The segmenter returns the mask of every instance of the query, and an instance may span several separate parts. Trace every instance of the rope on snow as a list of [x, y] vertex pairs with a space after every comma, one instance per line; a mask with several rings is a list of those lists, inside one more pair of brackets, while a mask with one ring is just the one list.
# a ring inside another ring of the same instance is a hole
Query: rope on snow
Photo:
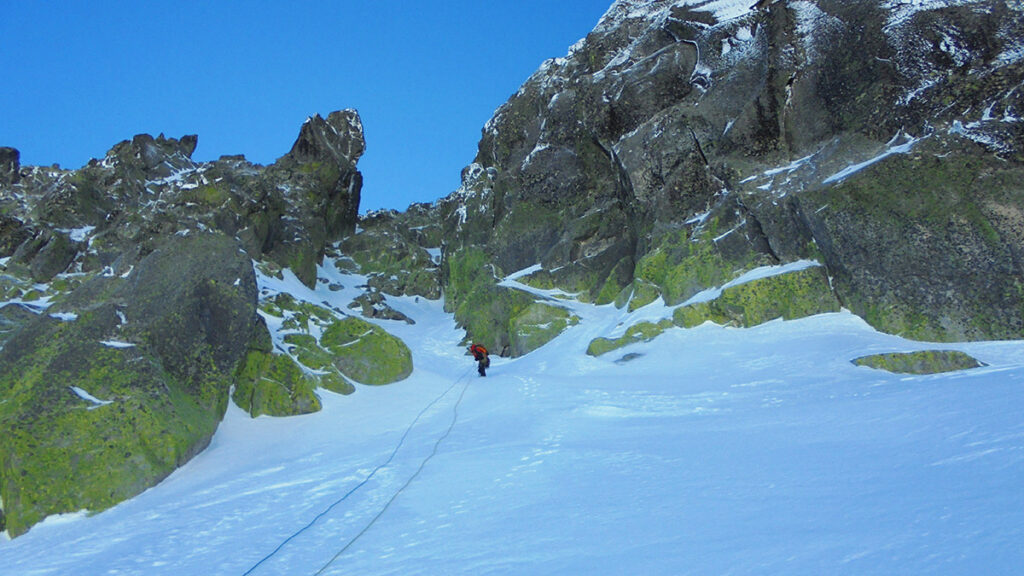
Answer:
[[[421, 410], [406, 429], [396, 446], [385, 461], [372, 470], [364, 479], [317, 515], [307, 524], [283, 540], [276, 548], [253, 565], [241, 576], [249, 576], [260, 566], [279, 552], [290, 542], [309, 529], [354, 493], [369, 482], [379, 471], [391, 463], [411, 432], [413, 428], [427, 411], [446, 396], [471, 373], [471, 367]], [[357, 534], [352, 538], [325, 564], [315, 573], [317, 576], [321, 574], [359, 539], [362, 535], [366, 533], [387, 510], [391, 504], [418, 476], [429, 461], [435, 456], [442, 441], [450, 435], [457, 421], [459, 406], [469, 386], [470, 380], [467, 380], [453, 408], [452, 422], [435, 443], [431, 452], [421, 463], [416, 471], [396, 492], [373, 519]]]

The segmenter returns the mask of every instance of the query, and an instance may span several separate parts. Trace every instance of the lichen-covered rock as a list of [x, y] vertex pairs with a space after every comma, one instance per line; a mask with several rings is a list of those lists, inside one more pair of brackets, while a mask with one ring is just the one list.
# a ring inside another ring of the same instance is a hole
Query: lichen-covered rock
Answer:
[[725, 284], [746, 271], [761, 265], [777, 264], [777, 260], [765, 243], [761, 232], [749, 222], [743, 208], [729, 203], [722, 203], [712, 212], [706, 215], [692, 226], [665, 232], [638, 262], [635, 271], [635, 278], [657, 287], [667, 305], [677, 305], [704, 289]]
[[[45, 266], [32, 272], [52, 276], [50, 269], [60, 263], [82, 272], [99, 271], [121, 260], [134, 260], [133, 251], [145, 255], [170, 234], [214, 230], [240, 239], [245, 249], [255, 258], [270, 259], [291, 270], [310, 287], [316, 278], [316, 267], [329, 243], [355, 231], [362, 178], [355, 166], [365, 146], [358, 113], [349, 110], [331, 113], [326, 120], [317, 115], [304, 125], [291, 151], [269, 167], [255, 165], [238, 156], [226, 156], [214, 162], [197, 163], [190, 158], [198, 141], [194, 135], [179, 139], [139, 135], [115, 145], [102, 160], [94, 160], [79, 170], [21, 168], [26, 175], [14, 182], [0, 181], [0, 203], [5, 220], [0, 223], [0, 250], [15, 240], [5, 229], [10, 222], [21, 222], [29, 238], [22, 232], [16, 247], [23, 253], [14, 260], [26, 263], [48, 245]], [[49, 241], [51, 236], [66, 236], [73, 231], [81, 236], [69, 252]]]
[[44, 229], [38, 232], [19, 245], [12, 255], [12, 264], [24, 264], [30, 273], [32, 280], [39, 282], [46, 282], [69, 267], [79, 250], [77, 245], [65, 234]]
[[623, 291], [623, 297], [616, 300], [616, 304], [620, 307], [624, 305], [628, 305], [628, 311], [632, 312], [654, 302], [661, 297], [661, 293], [658, 287], [654, 284], [641, 278], [636, 278], [631, 285]]
[[964, 149], [964, 144], [935, 138], [917, 144], [914, 154], [896, 154], [862, 170], [862, 177], [842, 180], [830, 188], [806, 193], [795, 201], [808, 228], [812, 231], [844, 306], [880, 330], [922, 340], [951, 341], [991, 338], [1017, 338], [1024, 333], [1024, 278], [1016, 256], [1024, 246], [1021, 172], [1008, 162]]
[[355, 317], [347, 317], [331, 324], [323, 334], [320, 340], [320, 345], [334, 356], [333, 361], [334, 365], [345, 377], [358, 383], [370, 385], [380, 385], [392, 383], [406, 378], [411, 374], [413, 367], [411, 352], [401, 340], [389, 334], [381, 328]]
[[509, 329], [511, 319], [520, 315], [535, 302], [536, 297], [520, 290], [499, 285], [495, 274], [498, 270], [484, 251], [474, 247], [468, 247], [446, 254], [447, 287], [445, 295], [445, 309], [453, 313], [458, 324], [466, 330], [467, 338], [483, 344], [495, 354], [508, 355], [512, 345], [512, 336]]
[[535, 302], [524, 310], [510, 319], [509, 331], [511, 338], [509, 353], [513, 356], [520, 356], [539, 348], [553, 339], [564, 331], [570, 326], [578, 323], [580, 319], [562, 307], [541, 302]]
[[673, 318], [676, 325], [689, 328], [710, 321], [718, 324], [745, 327], [753, 326], [778, 318], [790, 320], [817, 314], [839, 311], [840, 305], [832, 292], [823, 268], [818, 265], [794, 271], [766, 277], [725, 288], [717, 298], [676, 308]]
[[852, 360], [854, 364], [897, 373], [916, 374], [932, 374], [971, 369], [984, 366], [980, 361], [963, 352], [954, 350], [925, 350], [916, 352], [876, 354], [862, 357]]
[[[478, 247], [499, 270], [516, 271], [540, 262], [544, 269], [523, 280], [532, 285], [557, 288], [601, 304], [636, 295], [631, 309], [650, 301], [652, 284], [671, 306], [757, 266], [817, 258], [835, 280], [834, 291], [848, 308], [882, 330], [925, 339], [1019, 338], [1024, 330], [1020, 181], [1024, 181], [1024, 131], [1019, 112], [1022, 106], [1024, 10], [1019, 3], [991, 0], [967, 7], [920, 3], [893, 6], [878, 0], [846, 2], [760, 2], [722, 12], [721, 3], [619, 2], [567, 56], [545, 62], [486, 124], [474, 162], [463, 171], [462, 187], [439, 203], [449, 247]], [[482, 284], [485, 300], [494, 288]]]
[[[306, 379], [318, 386], [336, 393], [346, 395], [355, 392], [355, 386], [340, 372], [336, 362], [337, 358], [335, 354], [327, 350], [323, 337], [332, 326], [343, 318], [344, 312], [337, 309], [330, 309], [305, 301], [298, 300], [288, 293], [277, 293], [260, 301], [260, 310], [266, 315], [279, 318], [283, 336], [284, 350], [305, 373]], [[267, 342], [260, 350], [270, 353], [271, 348]], [[319, 340], [313, 333], [320, 334]]]
[[354, 385], [345, 378], [335, 365], [335, 356], [323, 348], [313, 335], [302, 333], [294, 333], [285, 335], [285, 342], [289, 347], [289, 352], [298, 363], [305, 367], [307, 378], [315, 382], [318, 386], [336, 393], [345, 395], [352, 394], [355, 390]]
[[[234, 156], [202, 164], [191, 159], [198, 139], [140, 135], [113, 146], [104, 157], [77, 170], [21, 166], [13, 148], [0, 154], [0, 247], [4, 277], [0, 287], [4, 299], [16, 298], [48, 314], [28, 316], [8, 306], [0, 323], [0, 489], [10, 534], [20, 534], [46, 515], [82, 509], [101, 510], [154, 484], [205, 446], [223, 414], [231, 385], [239, 377], [238, 397], [255, 413], [306, 412], [319, 405], [312, 391], [318, 384], [344, 393], [352, 388], [335, 367], [315, 371], [264, 349], [248, 350], [256, 319], [257, 292], [251, 259], [271, 260], [313, 286], [317, 264], [329, 244], [354, 231], [362, 178], [355, 166], [365, 146], [357, 112], [345, 111], [310, 119], [290, 152], [267, 168]], [[287, 399], [269, 381], [281, 382], [288, 390]]]
[[320, 401], [314, 392], [318, 383], [305, 374], [289, 356], [256, 350], [250, 350], [236, 375], [236, 384], [232, 397], [233, 401], [254, 417], [261, 415], [280, 416], [291, 416], [319, 411], [321, 407]]
[[656, 323], [644, 321], [629, 327], [622, 336], [615, 338], [608, 338], [600, 337], [591, 341], [586, 354], [597, 357], [634, 343], [645, 342], [652, 340], [674, 325], [671, 320], [666, 319]]
[[[0, 347], [2, 347], [10, 336], [15, 333], [23, 325], [34, 318], [36, 314], [25, 306], [20, 304], [7, 304], [0, 307]], [[6, 300], [8, 298], [0, 290], [0, 299]]]
[[410, 212], [401, 214], [393, 211], [379, 211], [367, 215], [360, 220], [361, 232], [347, 237], [339, 245], [340, 252], [358, 264], [358, 270], [368, 276], [368, 283], [372, 289], [395, 296], [408, 295], [437, 299], [441, 297], [440, 264], [428, 249], [439, 249], [441, 245], [440, 235], [440, 225], [435, 211], [422, 206], [410, 208]]
[[275, 353], [271, 337], [261, 317], [245, 356], [235, 372], [235, 384], [232, 396], [234, 403], [254, 417], [261, 415], [278, 416], [291, 416], [319, 411], [321, 407], [320, 398], [314, 393], [319, 381], [313, 375], [308, 374], [287, 355]]
[[0, 213], [0, 257], [7, 257], [12, 256], [16, 249], [33, 236], [33, 231], [20, 220], [11, 216]]
[[368, 290], [358, 297], [350, 304], [350, 308], [359, 309], [364, 317], [381, 319], [402, 321], [408, 324], [416, 324], [413, 320], [406, 315], [392, 308], [380, 292], [374, 286], [370, 286]]
[[242, 358], [255, 326], [256, 288], [252, 266], [233, 240], [220, 235], [172, 236], [124, 276], [96, 276], [58, 300], [51, 309], [67, 315], [40, 314], [21, 325], [0, 351], [0, 453], [0, 489], [10, 534], [18, 535], [49, 514], [104, 509], [153, 485], [206, 446], [223, 414], [236, 365]]

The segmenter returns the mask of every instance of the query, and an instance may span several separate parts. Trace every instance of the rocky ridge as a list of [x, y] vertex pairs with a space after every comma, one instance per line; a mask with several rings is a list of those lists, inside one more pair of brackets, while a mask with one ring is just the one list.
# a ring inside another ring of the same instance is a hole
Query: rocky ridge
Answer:
[[[17, 149], [0, 149], [0, 490], [5, 528], [14, 537], [48, 514], [88, 509], [98, 511], [134, 495], [163, 478], [206, 446], [225, 411], [229, 397], [254, 416], [299, 414], [319, 409], [318, 388], [351, 394], [354, 382], [382, 384], [406, 377], [413, 369], [407, 347], [384, 330], [355, 316], [361, 311], [331, 310], [266, 285], [286, 274], [295, 280], [292, 292], [319, 287], [322, 269], [338, 262], [337, 242], [355, 232], [362, 179], [356, 165], [366, 146], [358, 113], [348, 110], [308, 119], [290, 151], [270, 166], [253, 165], [240, 156], [227, 156], [211, 163], [191, 160], [198, 138], [139, 135], [114, 146], [105, 156], [77, 170], [20, 165]], [[367, 299], [380, 294], [364, 285]]]
[[[484, 129], [475, 162], [464, 171], [462, 188], [440, 202], [452, 285], [483, 285], [465, 293], [449, 290], [449, 306], [470, 332], [503, 346], [512, 334], [493, 334], [495, 326], [508, 326], [523, 306], [496, 282], [502, 275], [541, 263], [525, 281], [539, 287], [555, 287], [597, 302], [639, 307], [658, 298], [677, 306], [754, 268], [811, 259], [825, 267], [820, 283], [834, 299], [825, 309], [844, 306], [884, 331], [933, 340], [1018, 338], [1024, 329], [1020, 222], [1024, 121], [1024, 15], [1019, 4], [996, 0], [903, 3], [877, 0], [775, 2], [619, 1], [566, 57], [547, 61], [496, 113]], [[504, 301], [486, 322], [469, 311], [479, 290]], [[722, 319], [721, 313], [706, 311], [687, 320]], [[461, 271], [464, 261], [472, 261], [472, 279]], [[478, 265], [493, 265], [495, 273], [480, 272]]]

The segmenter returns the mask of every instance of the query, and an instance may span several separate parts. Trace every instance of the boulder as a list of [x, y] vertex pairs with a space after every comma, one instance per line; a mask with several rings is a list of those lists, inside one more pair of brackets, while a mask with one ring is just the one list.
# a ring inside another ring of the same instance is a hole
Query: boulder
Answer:
[[923, 350], [923, 351], [877, 354], [857, 358], [851, 361], [853, 364], [903, 374], [931, 374], [971, 369], [984, 366], [983, 363], [963, 352], [954, 350]]
[[289, 356], [260, 350], [250, 350], [236, 375], [236, 386], [232, 395], [233, 402], [251, 415], [292, 416], [319, 411], [321, 407], [320, 399], [315, 393], [318, 382], [304, 373]]
[[537, 349], [546, 344], [559, 335], [569, 327], [578, 323], [580, 319], [563, 307], [543, 302], [534, 302], [517, 315], [510, 319], [509, 331], [510, 337], [509, 354], [515, 357], [523, 355]]
[[403, 342], [379, 327], [354, 317], [347, 317], [333, 323], [323, 334], [320, 343], [323, 348], [334, 355], [334, 364], [345, 377], [358, 383], [370, 385], [382, 385], [405, 379], [411, 374], [413, 366], [411, 352]]
[[155, 484], [206, 446], [223, 414], [236, 367], [241, 361], [256, 324], [256, 286], [252, 266], [233, 240], [218, 234], [171, 236], [124, 277], [94, 277], [53, 305], [69, 319], [40, 314], [22, 325], [0, 351], [0, 462], [0, 487], [9, 533], [17, 537], [47, 515], [82, 510], [100, 511]]

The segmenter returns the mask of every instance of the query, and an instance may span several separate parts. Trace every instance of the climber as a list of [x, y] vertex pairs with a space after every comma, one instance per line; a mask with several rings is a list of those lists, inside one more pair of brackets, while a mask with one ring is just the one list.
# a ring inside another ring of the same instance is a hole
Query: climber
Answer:
[[478, 372], [481, 377], [486, 376], [485, 370], [490, 364], [489, 358], [487, 350], [482, 344], [474, 343], [469, 347], [469, 351], [473, 354], [474, 358], [478, 363]]

